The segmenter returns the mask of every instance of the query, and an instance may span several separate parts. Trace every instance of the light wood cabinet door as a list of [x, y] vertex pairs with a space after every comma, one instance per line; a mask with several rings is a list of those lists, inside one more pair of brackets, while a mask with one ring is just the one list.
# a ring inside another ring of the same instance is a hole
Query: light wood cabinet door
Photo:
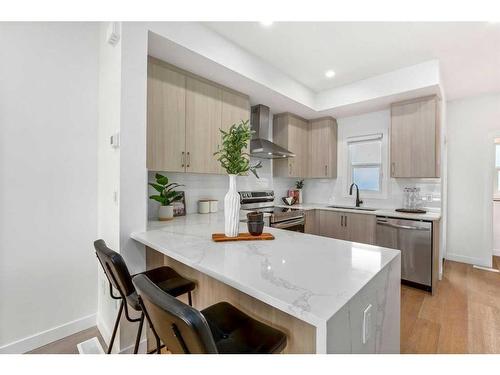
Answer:
[[346, 229], [346, 240], [354, 242], [364, 243], [369, 244], [375, 244], [376, 226], [376, 216], [369, 214], [344, 213], [345, 216], [344, 221], [344, 225]]
[[391, 108], [391, 177], [412, 178], [428, 178], [439, 177], [440, 173], [439, 169], [440, 161], [440, 128], [438, 102], [436, 97], [429, 97], [393, 104]]
[[319, 211], [317, 210], [306, 210], [305, 213], [305, 225], [304, 232], [308, 234], [320, 235], [319, 216]]
[[181, 172], [185, 171], [184, 155], [185, 151], [185, 121], [186, 77], [182, 74], [169, 69], [161, 64], [150, 61], [148, 65], [147, 96], [147, 170]]
[[[223, 130], [227, 130], [234, 124], [238, 124], [242, 121], [248, 121], [250, 118], [250, 104], [249, 99], [247, 96], [227, 90], [222, 90], [222, 122], [221, 127]], [[217, 146], [221, 145], [221, 136], [219, 133]], [[219, 164], [219, 173], [223, 174], [225, 171]], [[249, 152], [249, 145], [243, 152]]]
[[344, 225], [344, 213], [342, 212], [323, 210], [319, 210], [319, 235], [327, 237], [339, 239], [346, 240], [348, 235], [346, 229]]
[[288, 113], [274, 115], [273, 126], [273, 141], [277, 144], [287, 149], [296, 155], [286, 159], [274, 159], [273, 170], [274, 176], [281, 177], [287, 177], [304, 178], [309, 176], [309, 130], [307, 121], [295, 115]]
[[220, 143], [220, 130], [222, 122], [222, 88], [194, 78], [186, 77], [186, 171], [194, 173], [221, 173], [220, 165], [215, 156], [213, 155]]
[[309, 173], [308, 177], [313, 178], [335, 178], [337, 175], [337, 124], [335, 119], [330, 117], [323, 118], [309, 121]]

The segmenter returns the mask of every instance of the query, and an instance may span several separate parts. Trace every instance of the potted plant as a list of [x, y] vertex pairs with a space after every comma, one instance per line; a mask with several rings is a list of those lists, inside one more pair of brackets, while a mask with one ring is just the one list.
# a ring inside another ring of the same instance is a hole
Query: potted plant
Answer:
[[178, 187], [183, 185], [175, 183], [169, 183], [169, 179], [165, 176], [158, 173], [155, 174], [156, 183], [149, 183], [160, 195], [151, 195], [149, 198], [156, 201], [160, 203], [159, 212], [158, 211], [159, 220], [162, 221], [171, 220], [173, 217], [173, 207], [172, 203], [181, 199], [182, 199], [182, 194], [173, 190]]
[[303, 203], [303, 194], [302, 190], [304, 186], [304, 179], [300, 179], [302, 180], [297, 180], [295, 186], [296, 184], [296, 188], [298, 191], [298, 203], [301, 204]]
[[246, 174], [249, 170], [259, 179], [256, 170], [262, 166], [260, 162], [252, 166], [250, 164], [250, 155], [244, 151], [248, 146], [252, 133], [249, 125], [249, 121], [242, 121], [238, 124], [233, 124], [226, 132], [220, 128], [222, 144], [217, 152], [214, 153], [221, 165], [226, 171], [229, 176], [229, 189], [224, 199], [225, 233], [226, 237], [237, 237], [239, 232], [239, 222], [240, 200], [236, 185], [236, 176]]

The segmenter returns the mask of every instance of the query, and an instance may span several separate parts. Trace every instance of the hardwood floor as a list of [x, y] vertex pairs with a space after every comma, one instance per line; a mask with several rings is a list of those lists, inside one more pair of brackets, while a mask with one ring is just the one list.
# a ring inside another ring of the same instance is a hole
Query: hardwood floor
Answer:
[[96, 336], [99, 340], [104, 350], [106, 350], [107, 346], [102, 337], [97, 327], [92, 327], [88, 329], [80, 332], [79, 332], [36, 349], [26, 354], [78, 354], [77, 344], [84, 341]]
[[[443, 279], [440, 283], [434, 296], [424, 292], [402, 285], [401, 312], [401, 353], [500, 353], [500, 273], [496, 273], [475, 269], [470, 265], [449, 261], [445, 261]], [[494, 257], [494, 268], [500, 269], [500, 257]]]
[[[500, 273], [496, 273], [475, 269], [470, 265], [450, 261], [446, 261], [444, 267], [444, 275], [434, 296], [428, 293], [402, 285], [401, 296], [401, 353], [500, 353]], [[67, 337], [34, 350], [30, 354], [49, 354], [53, 353], [68, 354], [78, 354], [76, 344], [91, 338], [97, 336], [105, 350], [106, 346], [96, 326], [92, 328]], [[494, 268], [500, 269], [500, 257], [494, 257]]]

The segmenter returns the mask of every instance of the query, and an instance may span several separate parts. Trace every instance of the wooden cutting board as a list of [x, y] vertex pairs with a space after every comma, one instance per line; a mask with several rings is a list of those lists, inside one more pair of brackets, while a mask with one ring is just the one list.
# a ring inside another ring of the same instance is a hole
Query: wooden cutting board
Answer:
[[262, 233], [262, 234], [258, 236], [254, 236], [249, 233], [245, 232], [246, 233], [239, 233], [237, 237], [226, 237], [224, 233], [216, 233], [212, 234], [212, 240], [216, 242], [238, 241], [261, 240], [274, 240], [275, 238], [272, 234], [268, 233]]

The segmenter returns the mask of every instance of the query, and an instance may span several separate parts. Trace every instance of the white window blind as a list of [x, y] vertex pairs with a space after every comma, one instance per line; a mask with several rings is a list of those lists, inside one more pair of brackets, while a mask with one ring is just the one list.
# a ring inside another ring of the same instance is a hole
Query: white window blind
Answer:
[[351, 142], [349, 144], [349, 150], [351, 162], [353, 165], [366, 164], [381, 164], [381, 138], [374, 140]]

